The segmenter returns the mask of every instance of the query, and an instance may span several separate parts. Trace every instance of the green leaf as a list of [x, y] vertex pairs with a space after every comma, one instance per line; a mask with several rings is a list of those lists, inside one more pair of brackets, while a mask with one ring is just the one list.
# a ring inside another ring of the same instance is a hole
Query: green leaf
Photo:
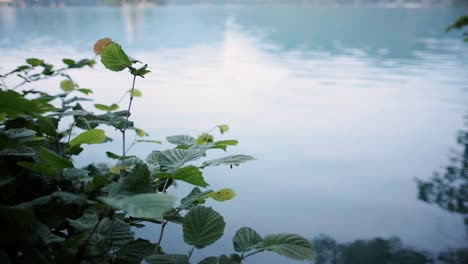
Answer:
[[236, 254], [232, 254], [228, 257], [227, 255], [222, 255], [220, 256], [218, 264], [239, 264], [241, 263], [241, 259], [239, 255]]
[[135, 217], [147, 218], [156, 219], [161, 219], [164, 212], [172, 207], [176, 199], [175, 197], [167, 194], [157, 193], [146, 193], [144, 194], [140, 194], [128, 196], [129, 195], [123, 195], [111, 197], [100, 197], [99, 199], [106, 204], [116, 209], [123, 210]]
[[166, 140], [170, 143], [180, 146], [190, 146], [196, 143], [196, 139], [188, 135], [172, 135], [174, 136], [170, 136], [166, 137]]
[[26, 62], [32, 66], [39, 66], [45, 63], [43, 62], [45, 61], [35, 58], [28, 58], [27, 60], [26, 58]]
[[136, 128], [135, 131], [135, 133], [138, 135], [136, 136], [142, 137], [149, 136], [144, 130]]
[[132, 64], [128, 57], [122, 49], [121, 46], [113, 42], [111, 43], [110, 43], [104, 47], [101, 56], [101, 61], [106, 68], [112, 71], [121, 71], [128, 67], [132, 65]]
[[60, 87], [63, 91], [68, 92], [72, 91], [75, 87], [75, 83], [72, 81], [68, 79], [64, 80], [60, 82]]
[[157, 140], [137, 140], [138, 143], [151, 143], [158, 144], [162, 144], [162, 142]]
[[134, 235], [129, 224], [118, 218], [114, 217], [113, 219], [108, 218], [104, 218], [99, 224], [94, 232], [93, 236], [99, 236], [103, 237], [107, 240], [109, 244], [112, 244], [112, 248], [118, 248], [128, 243], [133, 240]]
[[273, 234], [265, 236], [263, 243], [263, 249], [268, 250], [295, 260], [302, 260], [311, 259], [315, 257], [315, 250], [312, 244], [308, 240], [303, 237], [296, 234]]
[[204, 144], [213, 142], [214, 138], [214, 136], [207, 133], [203, 133], [197, 140], [197, 143], [200, 144]]
[[20, 145], [13, 149], [9, 148], [4, 149], [0, 151], [0, 156], [35, 156], [37, 153], [35, 149], [28, 147], [27, 147], [23, 145]]
[[[139, 238], [138, 239], [129, 243], [125, 245], [115, 252], [117, 260], [122, 260], [126, 262], [133, 263], [140, 263], [144, 259], [149, 256], [153, 254], [156, 245], [147, 240]], [[116, 262], [120, 263], [119, 261]]]
[[13, 182], [14, 182], [15, 178], [8, 176], [0, 176], [0, 187], [5, 186]]
[[140, 163], [136, 164], [132, 171], [124, 177], [120, 178], [118, 183], [111, 193], [112, 195], [128, 193], [129, 194], [144, 193], [148, 193], [153, 191], [151, 184], [152, 180], [149, 173], [148, 166], [145, 164]]
[[45, 243], [47, 245], [54, 243], [59, 243], [65, 241], [65, 239], [64, 238], [54, 234], [50, 232], [49, 228], [45, 225], [37, 221], [33, 228], [35, 235], [37, 235], [41, 241]]
[[160, 151], [152, 151], [145, 159], [148, 164], [155, 165], [159, 165], [159, 154], [160, 156], [162, 152]]
[[181, 199], [181, 205], [177, 208], [184, 209], [190, 209], [194, 206], [200, 203], [200, 201], [204, 201], [205, 194], [206, 195], [214, 191], [210, 190], [202, 192], [198, 187], [196, 187], [192, 189], [192, 191], [187, 196]]
[[76, 231], [82, 232], [89, 231], [94, 227], [98, 220], [98, 218], [97, 214], [85, 214], [80, 217], [74, 220], [72, 219], [67, 219], [67, 221], [72, 228]]
[[228, 156], [221, 158], [207, 161], [203, 162], [202, 166], [200, 167], [204, 168], [208, 166], [231, 165], [230, 166], [234, 165], [238, 166], [241, 163], [247, 162], [248, 161], [256, 159], [252, 157], [247, 155], [241, 155], [243, 154], [239, 155], [234, 155]]
[[38, 115], [47, 112], [51, 111], [56, 110], [53, 106], [43, 101], [39, 100], [29, 100], [25, 98], [21, 95], [14, 91], [10, 90], [5, 91], [0, 89], [0, 113], [4, 113], [8, 116], [15, 118], [22, 114], [31, 115]]
[[148, 256], [145, 260], [150, 264], [189, 264], [189, 259], [187, 255], [175, 254], [163, 254], [161, 255], [154, 255]]
[[184, 167], [177, 170], [172, 176], [172, 178], [177, 180], [181, 180], [194, 185], [202, 187], [206, 187], [209, 185], [205, 181], [200, 171], [197, 167], [190, 165], [191, 166]]
[[140, 68], [135, 70], [132, 74], [134, 74], [144, 78], [144, 74], [145, 75], [150, 72], [152, 71], [147, 70], [148, 65], [146, 64]]
[[104, 130], [98, 129], [91, 129], [80, 134], [70, 141], [70, 146], [72, 147], [76, 145], [87, 144], [98, 144], [103, 142], [106, 138]]
[[84, 94], [88, 95], [93, 93], [94, 92], [90, 89], [86, 88], [81, 88], [76, 90]]
[[122, 157], [112, 152], [108, 151], [106, 153], [107, 157], [111, 158], [112, 159], [120, 160]]
[[233, 189], [228, 188], [224, 188], [226, 189], [221, 189], [217, 191], [212, 192], [205, 196], [213, 199], [217, 201], [222, 201], [220, 202], [227, 201], [233, 199], [236, 195], [236, 194]]
[[210, 207], [196, 206], [189, 211], [186, 215], [184, 219], [183, 228], [183, 237], [185, 242], [190, 245], [194, 245], [196, 248], [200, 249], [210, 245], [217, 241], [223, 234], [225, 227], [225, 223], [223, 217], [217, 212]]
[[65, 64], [70, 67], [74, 67], [76, 63], [75, 62], [75, 61], [71, 59], [66, 59], [66, 58], [62, 60], [64, 64]]
[[18, 164], [18, 165], [25, 168], [38, 173], [43, 174], [50, 177], [54, 177], [58, 174], [58, 170], [45, 164], [29, 162], [21, 161], [16, 163]]
[[19, 142], [23, 143], [29, 141], [36, 136], [37, 132], [33, 130], [22, 128], [18, 128], [16, 129], [10, 129], [5, 131], [4, 134], [10, 139], [18, 140]]
[[218, 125], [218, 129], [219, 128], [221, 134], [223, 134], [228, 131], [229, 131], [229, 126], [226, 124], [221, 124], [223, 125]]
[[114, 111], [120, 108], [119, 107], [117, 104], [113, 104], [109, 106], [102, 104], [95, 104], [94, 107], [100, 110], [107, 111], [111, 112], [109, 111]]
[[6, 118], [7, 114], [5, 113], [0, 113], [0, 122], [3, 122]]
[[171, 149], [161, 152], [158, 156], [158, 160], [162, 170], [171, 171], [179, 168], [187, 162], [196, 160], [206, 155], [204, 150], [190, 149]]
[[236, 252], [243, 252], [248, 251], [255, 248], [259, 243], [263, 241], [262, 237], [254, 230], [248, 227], [243, 227], [238, 230], [233, 238], [233, 242], [234, 248]]
[[238, 141], [236, 140], [225, 140], [223, 141], [218, 141], [214, 143], [217, 145], [227, 145], [234, 146], [238, 145]]
[[65, 158], [60, 156], [53, 152], [41, 146], [39, 152], [40, 157], [43, 162], [48, 166], [52, 168], [58, 169], [69, 168], [74, 168], [74, 167], [73, 163], [69, 160]]
[[446, 32], [447, 32], [454, 29], [460, 29], [468, 25], [468, 16], [462, 16], [455, 22], [446, 28]]
[[142, 92], [141, 91], [137, 89], [133, 89], [133, 95], [132, 93], [133, 97], [141, 97], [142, 96]]

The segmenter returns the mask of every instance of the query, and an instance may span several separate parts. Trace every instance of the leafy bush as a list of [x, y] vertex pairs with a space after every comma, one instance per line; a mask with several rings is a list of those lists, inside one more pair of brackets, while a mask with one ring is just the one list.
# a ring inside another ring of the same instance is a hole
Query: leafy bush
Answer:
[[[145, 160], [127, 154], [129, 150], [136, 143], [161, 143], [153, 140], [143, 139], [147, 134], [129, 119], [133, 98], [142, 94], [135, 87], [136, 79], [149, 73], [148, 66], [128, 56], [118, 44], [109, 39], [100, 39], [94, 47], [104, 66], [113, 71], [128, 70], [134, 82], [128, 93], [130, 99], [127, 110], [119, 110], [119, 104], [106, 105], [94, 104], [96, 108], [105, 112], [100, 115], [85, 109], [79, 102], [91, 100], [87, 97], [93, 90], [81, 87], [67, 74], [68, 70], [94, 66], [95, 61], [86, 59], [78, 61], [63, 59], [64, 67], [57, 69], [43, 60], [34, 58], [27, 59], [26, 64], [0, 76], [0, 216], [0, 263], [139, 263], [144, 259], [150, 263], [188, 263], [193, 251], [211, 245], [223, 235], [225, 224], [223, 217], [212, 208], [203, 205], [207, 199], [222, 201], [231, 200], [236, 193], [230, 188], [214, 191], [209, 189], [202, 172], [207, 167], [220, 165], [235, 166], [254, 159], [246, 155], [232, 155], [217, 159], [206, 160], [197, 166], [193, 164], [206, 156], [208, 151], [218, 149], [226, 151], [228, 147], [238, 145], [236, 140], [215, 141], [212, 130], [197, 137], [178, 135], [167, 137], [167, 141], [175, 145], [173, 149], [152, 151]], [[294, 234], [275, 234], [262, 237], [251, 228], [245, 227], [238, 230], [233, 239], [235, 254], [207, 258], [199, 263], [240, 263], [249, 256], [264, 251], [271, 251], [290, 258], [300, 260], [313, 258], [315, 248], [304, 238]], [[120, 132], [123, 141], [121, 154], [106, 152], [108, 157], [117, 163], [110, 168], [91, 164], [83, 168], [77, 168], [73, 161], [83, 150], [84, 145], [101, 144], [111, 140], [101, 128], [105, 126], [111, 127]], [[165, 228], [170, 223], [182, 225], [184, 242], [191, 246], [187, 255], [166, 253], [161, 246]], [[63, 78], [60, 84], [61, 92], [56, 95], [33, 89], [18, 91], [23, 85], [53, 77]], [[157, 223], [162, 227], [156, 243], [133, 236], [132, 227], [144, 227], [146, 223]], [[178, 180], [195, 186], [189, 194], [178, 202], [176, 198], [166, 192]], [[133, 131], [138, 138], [129, 146], [125, 145], [128, 131]], [[221, 133], [229, 131], [227, 124], [214, 127]], [[17, 85], [10, 85], [15, 80], [21, 80]]]

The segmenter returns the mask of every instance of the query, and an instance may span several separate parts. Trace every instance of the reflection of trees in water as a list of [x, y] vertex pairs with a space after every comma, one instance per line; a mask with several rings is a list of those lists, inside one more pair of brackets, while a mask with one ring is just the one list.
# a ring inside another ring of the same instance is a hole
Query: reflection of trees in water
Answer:
[[466, 230], [468, 234], [468, 131], [466, 130], [460, 132], [457, 139], [459, 145], [461, 145], [463, 149], [461, 153], [455, 153], [451, 158], [450, 166], [449, 164], [443, 173], [435, 172], [432, 178], [428, 181], [418, 180], [419, 199], [428, 203], [436, 204], [441, 208], [450, 212], [461, 214], [464, 217]]
[[377, 238], [368, 240], [358, 240], [348, 243], [338, 243], [332, 238], [325, 235], [321, 235], [314, 239], [313, 242], [317, 252], [317, 257], [313, 263], [316, 264], [423, 264], [430, 263], [453, 264], [463, 264], [468, 263], [468, 249], [453, 249], [442, 252], [437, 255], [427, 252], [414, 249], [403, 245], [400, 239], [396, 237], [388, 239]]
[[[468, 248], [464, 248], [450, 249], [436, 254], [418, 250], [404, 245], [399, 238], [395, 237], [388, 239], [377, 238], [366, 240], [357, 240], [353, 242], [345, 243], [339, 243], [332, 238], [324, 235], [321, 235], [313, 240], [317, 253], [317, 257], [313, 263], [318, 264], [416, 264], [430, 263], [451, 264], [464, 264], [468, 263]], [[456, 152], [451, 156], [450, 163], [443, 172], [435, 172], [433, 176], [428, 181], [418, 179], [419, 199], [425, 202], [437, 205], [444, 210], [462, 215], [465, 221], [465, 231], [468, 235], [468, 129], [460, 132], [457, 137], [457, 141], [461, 148], [461, 151]]]

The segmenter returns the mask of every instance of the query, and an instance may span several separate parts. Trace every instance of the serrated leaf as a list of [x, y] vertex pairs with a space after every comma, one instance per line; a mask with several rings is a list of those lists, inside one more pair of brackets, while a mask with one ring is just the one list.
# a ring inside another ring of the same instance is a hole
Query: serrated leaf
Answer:
[[150, 264], [189, 264], [189, 259], [187, 255], [175, 254], [162, 254], [160, 255], [154, 255], [148, 256], [145, 260]]
[[236, 195], [236, 194], [233, 189], [228, 188], [224, 188], [226, 189], [221, 189], [210, 193], [207, 195], [205, 196], [211, 198], [217, 201], [222, 201], [220, 202], [227, 201], [233, 199]]
[[[142, 96], [142, 92], [141, 91], [137, 89], [133, 89], [133, 94], [132, 92], [133, 97], [141, 97]], [[131, 93], [131, 90], [130, 91]]]
[[217, 159], [207, 161], [203, 162], [202, 166], [200, 167], [204, 168], [208, 166], [231, 165], [230, 166], [234, 165], [237, 166], [241, 163], [242, 163], [256, 159], [252, 157], [247, 155], [241, 155], [243, 154], [239, 155], [232, 155]]
[[72, 147], [76, 145], [87, 144], [98, 144], [104, 142], [106, 138], [104, 130], [98, 129], [91, 129], [80, 134], [70, 141], [69, 145]]
[[171, 176], [172, 178], [177, 180], [181, 180], [194, 185], [202, 187], [206, 187], [209, 185], [205, 181], [202, 174], [198, 168], [194, 166], [188, 166], [179, 169]]
[[210, 207], [196, 206], [189, 211], [186, 215], [184, 219], [183, 228], [183, 237], [185, 242], [190, 245], [194, 245], [196, 248], [200, 249], [210, 245], [217, 241], [223, 235], [225, 227], [225, 223], [223, 217], [217, 212]]
[[104, 218], [99, 224], [94, 232], [93, 236], [100, 236], [105, 238], [108, 242], [108, 243], [112, 245], [112, 248], [118, 248], [128, 243], [133, 240], [133, 232], [131, 232], [131, 228], [129, 224], [118, 218], [115, 217], [111, 219], [109, 218]]
[[132, 194], [141, 193], [148, 193], [153, 191], [151, 183], [152, 181], [149, 174], [148, 165], [139, 163], [141, 164], [136, 164], [130, 173], [124, 177], [120, 178], [118, 183], [111, 193], [111, 195], [121, 194], [126, 193]]
[[203, 192], [197, 187], [196, 187], [192, 189], [192, 191], [187, 196], [181, 199], [181, 205], [177, 208], [185, 209], [189, 209], [198, 204], [200, 200], [204, 200], [204, 196], [214, 191], [210, 190], [208, 190]]
[[76, 231], [83, 232], [91, 230], [94, 227], [98, 220], [98, 218], [97, 214], [85, 214], [80, 217], [76, 219], [67, 219], [67, 221], [72, 228]]
[[128, 57], [122, 49], [121, 46], [113, 42], [108, 44], [103, 48], [101, 56], [101, 61], [106, 68], [112, 71], [121, 71], [128, 67], [132, 65], [132, 64]]
[[296, 234], [273, 234], [271, 235], [267, 235], [263, 240], [263, 249], [268, 250], [295, 260], [302, 260], [311, 259], [315, 257], [315, 250], [311, 242], [303, 237]]
[[254, 230], [248, 227], [243, 227], [238, 230], [233, 238], [233, 242], [234, 248], [236, 252], [245, 252], [255, 248], [259, 243], [263, 241], [262, 237]]
[[72, 91], [75, 87], [75, 83], [72, 81], [68, 79], [64, 80], [63, 79], [60, 83], [60, 87], [63, 91], [68, 92]]
[[141, 260], [153, 254], [156, 245], [147, 240], [139, 238], [138, 239], [129, 243], [125, 245], [115, 252], [117, 260], [122, 260], [128, 263], [140, 263]]
[[43, 162], [48, 166], [52, 168], [59, 169], [68, 168], [72, 168], [74, 167], [73, 163], [69, 160], [65, 158], [60, 156], [53, 152], [43, 147], [40, 147], [39, 154], [40, 157]]
[[130, 214], [131, 216], [144, 218], [157, 219], [161, 219], [164, 212], [172, 207], [176, 199], [175, 197], [167, 194], [155, 193], [144, 193], [146, 194], [128, 195], [122, 195], [111, 197], [100, 197], [99, 199], [103, 202], [112, 207], [116, 209], [123, 210]]
[[229, 126], [226, 124], [221, 124], [223, 125], [218, 125], [218, 129], [219, 128], [221, 134], [223, 134], [228, 131], [229, 131]]
[[168, 171], [175, 170], [183, 166], [186, 162], [193, 161], [205, 156], [205, 150], [189, 149], [171, 149], [161, 152], [158, 156], [158, 160], [162, 170]]
[[170, 143], [180, 146], [190, 146], [196, 143], [196, 139], [188, 135], [172, 135], [174, 136], [170, 136], [166, 137], [166, 140]]

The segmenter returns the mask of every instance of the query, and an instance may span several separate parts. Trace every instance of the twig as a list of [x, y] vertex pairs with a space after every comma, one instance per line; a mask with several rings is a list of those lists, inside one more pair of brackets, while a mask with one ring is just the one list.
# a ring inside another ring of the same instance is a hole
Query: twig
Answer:
[[189, 260], [192, 255], [194, 250], [195, 250], [195, 245], [194, 245], [189, 252], [188, 259]]
[[243, 260], [248, 257], [253, 255], [264, 251], [265, 250], [260, 250], [253, 252], [244, 256], [241, 256], [241, 260]]
[[125, 160], [126, 152], [126, 145], [125, 147], [126, 141], [125, 136], [126, 130], [128, 126], [128, 122], [130, 114], [131, 107], [133, 99], [133, 94], [135, 86], [135, 83], [137, 75], [133, 75], [133, 79], [132, 86], [130, 93], [130, 99], [128, 107], [127, 114], [125, 122], [124, 127], [122, 130], [122, 137], [123, 141], [122, 146], [122, 160]]

